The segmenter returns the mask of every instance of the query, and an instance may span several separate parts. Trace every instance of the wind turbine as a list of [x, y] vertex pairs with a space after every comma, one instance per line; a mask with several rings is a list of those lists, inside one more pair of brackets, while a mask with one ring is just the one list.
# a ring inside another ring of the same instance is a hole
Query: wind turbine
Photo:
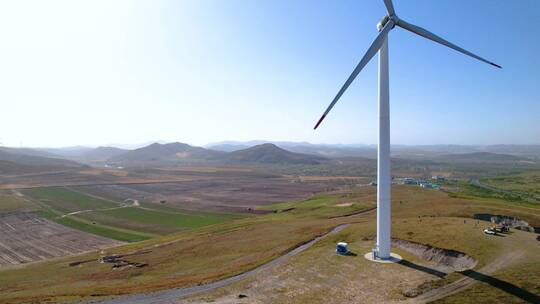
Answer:
[[388, 33], [397, 26], [416, 34], [498, 68], [502, 67], [468, 51], [432, 33], [425, 29], [407, 22], [396, 15], [393, 5], [392, 0], [383, 0], [388, 13], [377, 23], [378, 35], [344, 84], [317, 123], [314, 128], [318, 127], [346, 90], [369, 61], [379, 52], [379, 83], [378, 106], [379, 116], [377, 174], [377, 244], [375, 252], [377, 258], [383, 260], [391, 260], [391, 197], [390, 140], [389, 95], [388, 37]]

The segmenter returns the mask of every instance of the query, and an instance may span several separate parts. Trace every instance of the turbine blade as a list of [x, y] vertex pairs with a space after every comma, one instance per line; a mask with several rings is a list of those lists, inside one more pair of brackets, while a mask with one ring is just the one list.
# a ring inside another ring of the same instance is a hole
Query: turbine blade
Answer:
[[393, 5], [392, 0], [384, 0], [384, 3], [387, 9], [388, 15], [390, 16], [395, 15], [395, 11]]
[[423, 37], [446, 46], [464, 54], [486, 63], [499, 68], [503, 68], [497, 64], [487, 60], [464, 49], [436, 35], [423, 28], [409, 23], [401, 19], [398, 20], [397, 25], [409, 31], [419, 35]]
[[393, 21], [388, 21], [366, 52], [351, 74], [328, 107], [317, 123], [314, 128], [315, 130], [319, 126], [329, 112], [361, 71], [365, 66], [375, 55], [382, 45], [388, 33], [394, 25]]

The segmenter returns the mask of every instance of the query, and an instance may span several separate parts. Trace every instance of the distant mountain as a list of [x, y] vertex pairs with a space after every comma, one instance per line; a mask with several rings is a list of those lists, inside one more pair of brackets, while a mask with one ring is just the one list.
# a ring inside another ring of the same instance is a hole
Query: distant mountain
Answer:
[[[10, 149], [0, 148], [0, 174], [15, 174], [30, 173], [50, 171], [56, 171], [65, 170], [84, 167], [83, 165], [76, 162], [58, 158], [45, 157], [28, 154], [29, 150], [25, 150], [21, 153], [18, 153], [17, 149]], [[11, 152], [6, 152], [7, 149]]]
[[86, 162], [103, 162], [115, 157], [122, 155], [130, 151], [131, 150], [127, 150], [114, 147], [97, 147], [97, 148], [90, 150], [78, 157], [80, 160]]
[[0, 147], [0, 151], [6, 152], [11, 154], [20, 155], [34, 156], [52, 158], [61, 158], [61, 156], [52, 152], [43, 150], [38, 148], [26, 148], [4, 147]]
[[436, 156], [434, 159], [445, 162], [478, 163], [504, 163], [525, 162], [529, 162], [532, 160], [530, 159], [513, 155], [492, 153], [490, 152], [475, 152], [471, 153], [447, 154]]
[[227, 158], [229, 162], [238, 163], [252, 163], [275, 164], [318, 164], [329, 159], [320, 156], [298, 153], [291, 152], [281, 148], [273, 144], [267, 143], [245, 149], [232, 152], [229, 153]]
[[83, 146], [70, 146], [72, 147], [50, 148], [38, 148], [34, 149], [36, 150], [54, 155], [58, 157], [61, 157], [67, 159], [76, 159], [89, 152], [93, 150], [95, 148]]
[[284, 141], [268, 142], [256, 140], [254, 141], [241, 142], [231, 141], [227, 141], [209, 144], [205, 147], [212, 149], [227, 152], [231, 152], [248, 148], [267, 143], [271, 143], [284, 149], [291, 152], [316, 155], [330, 158], [351, 157], [376, 157], [376, 146], [370, 145], [352, 144], [348, 145], [338, 144], [313, 144], [306, 142], [290, 142]]
[[102, 162], [106, 161], [110, 158], [120, 155], [130, 150], [127, 150], [114, 147], [97, 147], [97, 148], [82, 146], [73, 146], [75, 147], [53, 148], [41, 148], [35, 149], [42, 153], [46, 153], [52, 155], [52, 157], [61, 158], [78, 162], [87, 163]]
[[119, 163], [127, 164], [148, 163], [171, 163], [194, 162], [211, 161], [220, 160], [224, 153], [225, 152], [211, 150], [199, 147], [195, 147], [184, 143], [177, 142], [165, 144], [155, 143], [148, 146], [126, 152], [109, 158], [109, 161]]
[[234, 151], [246, 149], [251, 147], [254, 145], [240, 144], [239, 144], [219, 143], [221, 144], [214, 144], [207, 146], [209, 148], [213, 150], [221, 151], [226, 152], [232, 152]]

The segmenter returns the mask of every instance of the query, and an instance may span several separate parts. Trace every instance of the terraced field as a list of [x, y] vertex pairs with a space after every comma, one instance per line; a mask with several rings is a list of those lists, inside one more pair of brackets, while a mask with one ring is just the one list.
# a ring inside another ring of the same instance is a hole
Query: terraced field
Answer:
[[81, 253], [116, 246], [123, 243], [114, 240], [75, 230], [53, 222], [40, 218], [34, 213], [12, 213], [0, 215], [0, 258], [0, 266], [23, 264], [58, 257]]

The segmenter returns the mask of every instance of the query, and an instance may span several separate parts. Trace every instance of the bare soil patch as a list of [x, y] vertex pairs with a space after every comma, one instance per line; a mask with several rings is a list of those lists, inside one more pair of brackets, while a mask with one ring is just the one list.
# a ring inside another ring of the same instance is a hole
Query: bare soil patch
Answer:
[[176, 182], [120, 185], [106, 185], [86, 187], [87, 192], [92, 192], [99, 195], [119, 199], [131, 198], [144, 202], [169, 205], [185, 209], [198, 210], [208, 210], [226, 212], [257, 213], [256, 207], [279, 202], [304, 199], [324, 190], [326, 185], [318, 183], [293, 182], [285, 178], [261, 178], [253, 177], [245, 178], [239, 177], [231, 178], [216, 177], [205, 179], [180, 181]]
[[90, 234], [75, 230], [38, 217], [38, 216], [32, 213], [12, 213], [10, 214], [0, 215], [0, 258], [0, 268], [5, 266], [22, 264], [91, 251], [110, 247], [122, 244], [121, 242]]
[[448, 273], [456, 271], [462, 271], [474, 268], [478, 262], [475, 259], [465, 253], [454, 250], [435, 247], [428, 245], [410, 241], [399, 239], [392, 239], [392, 245], [396, 246], [425, 260], [434, 263], [438, 270]]

